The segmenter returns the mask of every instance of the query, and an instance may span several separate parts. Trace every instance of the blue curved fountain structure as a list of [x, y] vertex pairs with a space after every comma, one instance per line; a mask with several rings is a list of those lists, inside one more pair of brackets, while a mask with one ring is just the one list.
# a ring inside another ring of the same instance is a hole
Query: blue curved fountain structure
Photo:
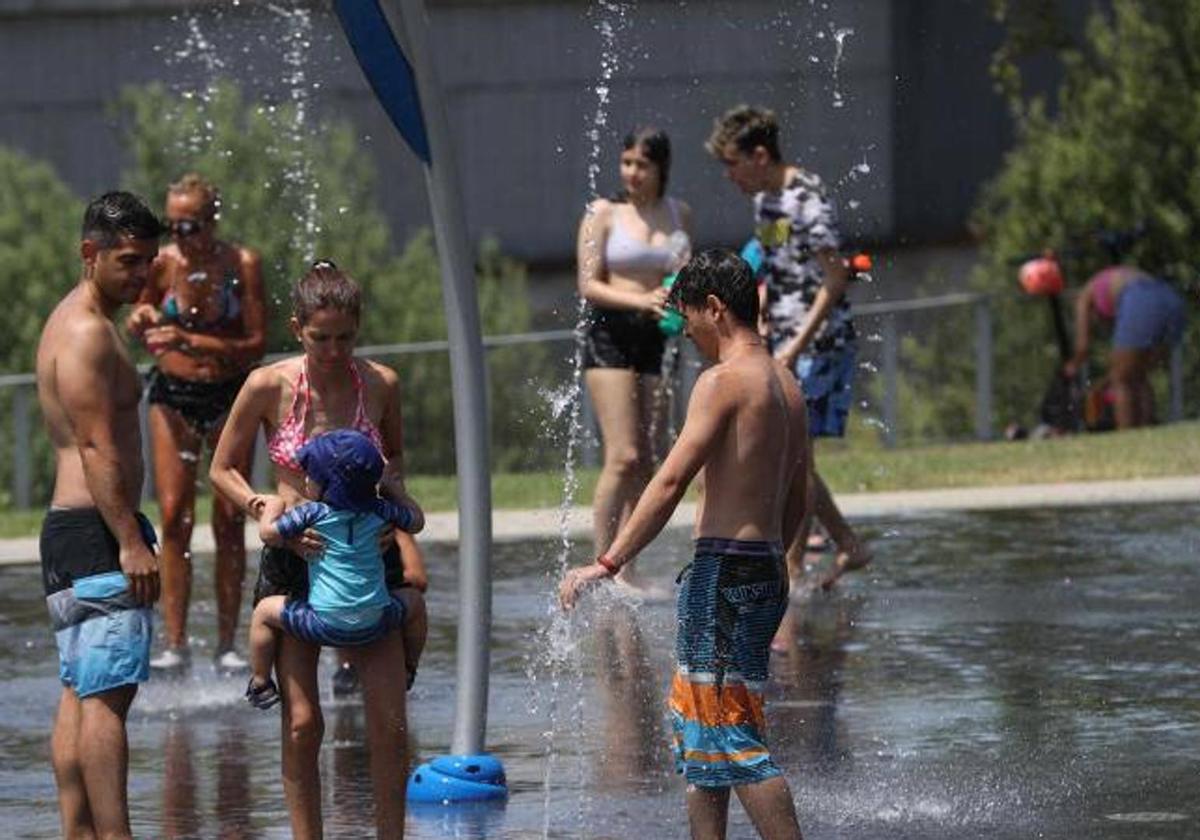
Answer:
[[451, 755], [437, 758], [414, 771], [407, 790], [414, 802], [447, 803], [502, 799], [508, 795], [502, 763], [484, 752], [488, 687], [491, 614], [491, 511], [484, 360], [474, 270], [446, 118], [428, 46], [428, 29], [423, 0], [385, 0], [386, 9], [376, 0], [333, 0], [333, 7], [357, 59], [378, 100], [410, 148], [422, 160], [436, 239], [450, 349], [459, 503], [460, 598], [457, 649], [457, 700]]

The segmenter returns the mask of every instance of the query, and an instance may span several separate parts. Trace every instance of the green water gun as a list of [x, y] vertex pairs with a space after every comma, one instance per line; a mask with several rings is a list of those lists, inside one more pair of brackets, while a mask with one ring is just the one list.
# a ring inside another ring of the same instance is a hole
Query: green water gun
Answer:
[[[658, 322], [659, 329], [665, 336], [672, 337], [682, 334], [685, 324], [682, 314], [675, 309], [668, 307], [663, 316]], [[669, 290], [676, 280], [677, 272], [664, 277], [663, 286]]]

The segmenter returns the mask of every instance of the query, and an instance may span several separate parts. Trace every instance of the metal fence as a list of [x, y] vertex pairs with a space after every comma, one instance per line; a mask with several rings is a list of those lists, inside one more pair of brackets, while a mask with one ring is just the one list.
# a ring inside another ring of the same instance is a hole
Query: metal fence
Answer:
[[[549, 404], [569, 390], [573, 369], [575, 332], [570, 329], [486, 337], [483, 342], [489, 357], [493, 448], [515, 447], [529, 454], [505, 466], [511, 469], [547, 468], [560, 461], [564, 449]], [[987, 295], [962, 293], [920, 299], [856, 304], [854, 313], [861, 327], [869, 327], [874, 340], [859, 349], [868, 369], [878, 367], [877, 404], [874, 408], [884, 446], [894, 446], [900, 438], [902, 420], [899, 400], [901, 318], [937, 312], [973, 319], [974, 382], [974, 437], [983, 441], [994, 437], [993, 388], [993, 316]], [[34, 497], [35, 458], [49, 458], [42, 428], [34, 421], [35, 379], [33, 374], [0, 375], [0, 405], [9, 405], [10, 417], [7, 453], [12, 506], [25, 509], [45, 501]], [[411, 439], [442, 442], [453, 438], [447, 420], [449, 394], [435, 374], [425, 377], [427, 393], [405, 393], [406, 433], [410, 454], [414, 448]], [[427, 369], [446, 367], [447, 342], [443, 340], [360, 347], [357, 355], [402, 361], [402, 382]], [[703, 365], [692, 345], [681, 341], [669, 388], [674, 403], [670, 421], [678, 428], [689, 392]], [[581, 408], [583, 434], [578, 451], [585, 466], [597, 463], [600, 441], [586, 393]], [[1170, 362], [1170, 418], [1182, 419], [1183, 352], [1177, 347]], [[269, 465], [260, 439], [254, 468], [256, 484], [267, 480]], [[436, 411], [423, 410], [421, 401], [442, 400]], [[439, 469], [450, 471], [453, 456], [450, 452]], [[153, 493], [152, 476], [147, 469], [146, 495]], [[506, 363], [499, 372], [493, 364], [506, 354]], [[147, 440], [143, 402], [143, 441]], [[871, 390], [870, 381], [863, 379], [864, 392]], [[268, 361], [290, 354], [273, 354]], [[518, 436], [513, 430], [516, 426], [524, 427]]]

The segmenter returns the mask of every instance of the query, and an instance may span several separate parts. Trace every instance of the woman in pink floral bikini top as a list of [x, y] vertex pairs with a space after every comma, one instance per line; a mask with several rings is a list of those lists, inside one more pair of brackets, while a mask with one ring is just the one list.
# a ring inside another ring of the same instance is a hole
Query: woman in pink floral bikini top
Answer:
[[[304, 477], [296, 460], [297, 450], [314, 434], [347, 425], [364, 433], [378, 446], [386, 464], [379, 491], [400, 504], [417, 507], [404, 488], [399, 386], [395, 371], [375, 362], [354, 359], [362, 297], [356, 282], [330, 262], [318, 262], [294, 287], [292, 328], [305, 353], [253, 370], [238, 395], [214, 453], [210, 475], [216, 489], [257, 520], [268, 498], [256, 491], [238, 467], [248, 455], [260, 428], [268, 433], [268, 452], [276, 466], [276, 492], [289, 508], [304, 502]], [[405, 681], [408, 654], [401, 633], [395, 631], [368, 645], [349, 649], [362, 683], [367, 733], [373, 733], [371, 770], [377, 825], [381, 836], [399, 835], [403, 828], [406, 772]], [[321, 835], [319, 753], [322, 728], [317, 672], [320, 648], [283, 633], [275, 665], [283, 697], [283, 767], [305, 768], [284, 787], [294, 836]], [[285, 547], [263, 547], [254, 601], [271, 594], [300, 599], [307, 596], [308, 572], [306, 560]], [[394, 547], [383, 556], [389, 590], [405, 585], [399, 552]], [[405, 618], [424, 622], [424, 603], [419, 601], [419, 613]]]
[[[302, 363], [300, 374], [293, 386], [293, 397], [287, 415], [268, 438], [267, 447], [271, 461], [276, 465], [302, 474], [303, 470], [297, 459], [298, 450], [314, 435], [306, 433], [305, 426], [311, 399], [307, 373], [307, 358]], [[364, 406], [364, 385], [356, 363], [351, 359], [349, 368], [357, 396], [356, 413], [351, 428], [366, 435], [381, 453], [385, 453], [384, 443], [378, 427], [370, 419]]]

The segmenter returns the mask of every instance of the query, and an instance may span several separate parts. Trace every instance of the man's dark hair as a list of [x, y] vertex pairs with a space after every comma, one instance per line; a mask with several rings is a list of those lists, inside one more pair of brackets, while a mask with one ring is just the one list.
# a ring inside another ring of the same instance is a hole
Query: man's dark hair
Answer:
[[750, 266], [738, 255], [726, 249], [708, 249], [694, 256], [678, 273], [669, 295], [669, 303], [677, 308], [701, 308], [710, 294], [724, 303], [731, 313], [744, 325], [753, 328], [757, 325], [759, 313], [758, 289]]
[[106, 193], [93, 200], [85, 210], [82, 227], [81, 239], [94, 241], [103, 249], [115, 247], [123, 236], [139, 240], [160, 238], [163, 232], [162, 223], [140, 198], [128, 192], [115, 191]]
[[772, 161], [777, 162], [781, 160], [779, 141], [779, 122], [772, 110], [742, 104], [732, 108], [716, 120], [711, 134], [705, 145], [710, 154], [719, 158], [726, 154], [726, 148], [731, 144], [741, 153], [750, 155], [758, 145], [766, 149]]

